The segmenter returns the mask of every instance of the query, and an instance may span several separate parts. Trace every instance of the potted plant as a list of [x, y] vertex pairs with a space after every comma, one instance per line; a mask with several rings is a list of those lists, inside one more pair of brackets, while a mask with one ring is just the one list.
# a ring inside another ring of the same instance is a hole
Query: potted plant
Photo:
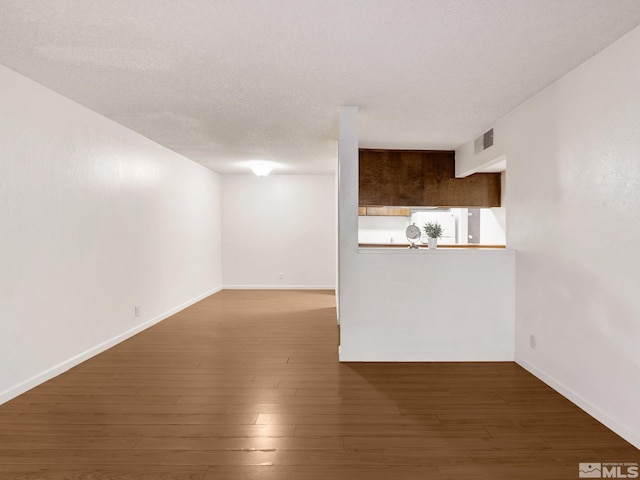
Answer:
[[437, 248], [437, 239], [442, 237], [443, 229], [441, 225], [437, 222], [429, 222], [424, 225], [424, 231], [428, 238], [428, 248], [433, 249]]

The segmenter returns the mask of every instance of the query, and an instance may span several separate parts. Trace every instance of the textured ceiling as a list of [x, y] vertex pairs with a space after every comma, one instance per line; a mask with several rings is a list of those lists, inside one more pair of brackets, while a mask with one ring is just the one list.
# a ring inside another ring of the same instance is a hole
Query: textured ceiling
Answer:
[[640, 23], [640, 0], [119, 0], [0, 0], [0, 62], [64, 95], [220, 173], [248, 173], [244, 162], [261, 159], [280, 163], [279, 173], [326, 173], [336, 168], [338, 105], [360, 106], [360, 135], [362, 147], [452, 149], [480, 133], [494, 121]]

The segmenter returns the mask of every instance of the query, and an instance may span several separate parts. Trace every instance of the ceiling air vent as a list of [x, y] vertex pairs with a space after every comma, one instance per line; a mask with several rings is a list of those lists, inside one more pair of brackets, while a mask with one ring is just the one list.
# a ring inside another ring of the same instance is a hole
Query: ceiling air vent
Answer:
[[493, 129], [491, 129], [486, 132], [475, 139], [474, 144], [474, 149], [476, 154], [477, 154], [487, 149], [492, 146], [493, 146], [494, 142], [494, 136]]

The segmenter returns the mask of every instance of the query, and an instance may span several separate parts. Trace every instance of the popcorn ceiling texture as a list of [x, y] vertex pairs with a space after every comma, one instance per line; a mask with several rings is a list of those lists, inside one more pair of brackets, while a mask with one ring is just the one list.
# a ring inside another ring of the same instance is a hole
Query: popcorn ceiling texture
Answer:
[[493, 122], [640, 23], [640, 3], [636, 0], [448, 0], [334, 0], [212, 1], [112, 0], [105, 2], [78, 0], [3, 0], [0, 6], [0, 62], [66, 96], [220, 173], [248, 173], [242, 162], [258, 159], [280, 162], [279, 173], [325, 173], [335, 171], [337, 151], [337, 106], [358, 105], [361, 147], [454, 149], [489, 127]]

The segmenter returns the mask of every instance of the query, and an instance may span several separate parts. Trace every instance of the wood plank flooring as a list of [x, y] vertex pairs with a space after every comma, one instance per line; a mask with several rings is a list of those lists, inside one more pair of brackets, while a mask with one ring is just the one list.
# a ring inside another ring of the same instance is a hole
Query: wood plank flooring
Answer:
[[640, 452], [514, 363], [342, 364], [337, 363], [338, 330], [335, 320], [335, 298], [330, 291], [222, 291], [0, 407], [0, 479], [59, 479], [294, 480], [517, 479], [549, 480], [578, 478], [578, 462], [640, 462]]

